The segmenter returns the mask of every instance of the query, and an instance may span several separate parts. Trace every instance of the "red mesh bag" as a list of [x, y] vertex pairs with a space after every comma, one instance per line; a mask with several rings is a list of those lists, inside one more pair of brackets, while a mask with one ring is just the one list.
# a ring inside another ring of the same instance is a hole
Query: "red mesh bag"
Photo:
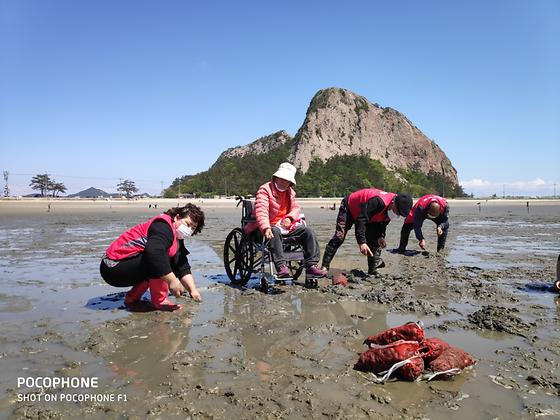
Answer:
[[420, 343], [420, 353], [422, 357], [426, 363], [438, 358], [444, 351], [450, 347], [448, 343], [441, 339], [433, 337], [435, 338], [427, 338]]
[[334, 275], [332, 279], [332, 285], [340, 285], [344, 287], [347, 287], [348, 281], [348, 279], [346, 275], [342, 273], [338, 273]]
[[400, 340], [390, 344], [379, 346], [375, 346], [362, 353], [359, 358], [358, 362], [354, 365], [354, 369], [362, 371], [378, 373], [388, 370], [396, 363], [402, 361], [418, 354], [419, 344], [417, 341], [408, 341]]
[[421, 342], [424, 338], [424, 329], [421, 323], [410, 322], [401, 326], [395, 327], [387, 330], [374, 336], [370, 336], [365, 339], [364, 344], [371, 345], [371, 344], [386, 345], [401, 340]]
[[424, 368], [424, 360], [420, 357], [409, 360], [410, 362], [398, 369], [396, 372], [399, 379], [410, 381], [414, 381], [415, 380], [422, 375]]
[[459, 348], [450, 346], [442, 352], [440, 356], [428, 363], [428, 368], [434, 372], [441, 372], [453, 369], [463, 369], [476, 363], [476, 361], [470, 354]]

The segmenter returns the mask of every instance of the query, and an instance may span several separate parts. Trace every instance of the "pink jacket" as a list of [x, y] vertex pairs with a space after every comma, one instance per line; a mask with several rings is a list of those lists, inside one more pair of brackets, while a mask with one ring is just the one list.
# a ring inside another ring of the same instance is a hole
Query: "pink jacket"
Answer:
[[[278, 215], [280, 208], [280, 195], [275, 186], [273, 181], [269, 181], [261, 186], [258, 191], [256, 196], [255, 209], [254, 213], [256, 218], [256, 222], [248, 223], [245, 227], [245, 232], [249, 233], [258, 228], [263, 234], [266, 229], [271, 227], [270, 222]], [[288, 212], [285, 217], [289, 217], [292, 221], [299, 220], [301, 212], [296, 200], [296, 194], [293, 188], [289, 188], [290, 203]]]

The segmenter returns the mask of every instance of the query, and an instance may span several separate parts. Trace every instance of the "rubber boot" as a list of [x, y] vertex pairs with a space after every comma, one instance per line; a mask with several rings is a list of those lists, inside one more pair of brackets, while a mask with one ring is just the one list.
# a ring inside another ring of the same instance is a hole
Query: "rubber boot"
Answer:
[[400, 253], [405, 253], [406, 249], [409, 239], [410, 234], [413, 229], [412, 224], [408, 224], [404, 223], [401, 229], [400, 236], [400, 241], [398, 249], [397, 247], [397, 252]]
[[150, 292], [151, 298], [151, 302], [155, 309], [165, 311], [173, 311], [177, 309], [181, 309], [183, 305], [174, 304], [168, 299], [169, 289], [168, 283], [163, 280], [159, 279], [151, 279], [149, 282]]
[[441, 236], [438, 236], [437, 245], [437, 252], [442, 252], [445, 247], [446, 240], [447, 236], [447, 231], [444, 230]]
[[143, 294], [145, 293], [149, 286], [149, 281], [143, 281], [136, 284], [126, 293], [124, 301], [125, 305], [129, 306], [139, 301]]
[[373, 275], [377, 274], [377, 269], [385, 267], [385, 264], [382, 258], [380, 257], [381, 253], [381, 249], [379, 248], [374, 248], [373, 251], [373, 256], [371, 257], [367, 256], [368, 264], [368, 275]]
[[410, 233], [409, 231], [405, 231], [404, 227], [401, 231], [399, 247], [397, 248], [397, 252], [401, 253], [405, 253], [409, 238]]

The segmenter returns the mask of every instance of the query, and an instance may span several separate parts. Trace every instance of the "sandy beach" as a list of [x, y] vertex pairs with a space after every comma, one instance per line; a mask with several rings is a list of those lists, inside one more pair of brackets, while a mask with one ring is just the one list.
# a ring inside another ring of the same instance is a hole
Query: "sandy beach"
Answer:
[[[0, 417], [14, 418], [420, 418], [559, 418], [560, 300], [552, 288], [560, 246], [560, 200], [451, 200], [450, 230], [446, 252], [436, 255], [434, 226], [428, 221], [423, 225], [430, 253], [403, 255], [383, 251], [386, 266], [378, 276], [359, 277], [359, 270], [366, 270], [366, 259], [359, 255], [352, 231], [332, 263], [332, 273], [347, 272], [350, 282], [347, 288], [331, 285], [331, 279], [320, 280], [318, 289], [306, 289], [302, 283], [277, 285], [269, 295], [256, 290], [257, 276], [244, 288], [233, 287], [225, 275], [222, 258], [224, 240], [229, 231], [240, 224], [241, 213], [234, 199], [190, 200], [204, 209], [207, 219], [203, 233], [189, 240], [190, 260], [204, 300], [201, 304], [179, 297], [185, 308], [175, 312], [129, 313], [123, 307], [124, 290], [106, 286], [99, 274], [99, 260], [104, 250], [122, 231], [186, 200], [146, 199], [136, 201], [15, 199], [0, 201], [0, 362]], [[398, 381], [375, 384], [368, 375], [352, 370], [360, 352], [364, 351], [363, 338], [387, 328], [419, 319], [425, 324], [427, 336], [439, 337], [470, 352], [479, 363], [451, 380], [413, 383]], [[300, 199], [308, 224], [316, 230], [322, 248], [333, 233], [336, 212], [326, 209], [339, 199]], [[18, 385], [18, 378], [57, 377], [99, 378], [98, 388], [41, 391]], [[387, 232], [388, 249], [397, 246], [402, 220], [390, 223]], [[61, 394], [98, 394], [101, 401], [61, 401]], [[409, 248], [417, 251], [417, 242], [411, 237]], [[112, 394], [114, 401], [102, 400]]]
[[[94, 199], [41, 198], [40, 198], [0, 198], [0, 215], [9, 215], [25, 213], [34, 213], [39, 214], [45, 211], [79, 212], [126, 211], [126, 210], [135, 211], [152, 208], [155, 204], [160, 211], [179, 205], [183, 205], [189, 202], [199, 205], [205, 210], [224, 208], [235, 208], [238, 202], [235, 198], [174, 199], [158, 198], [143, 198], [135, 200], [117, 199], [106, 199], [102, 198]], [[467, 209], [492, 209], [505, 207], [520, 208], [526, 208], [529, 202], [529, 207], [556, 206], [560, 200], [546, 199], [447, 199], [451, 205]], [[317, 208], [335, 205], [338, 207], [342, 197], [326, 198], [297, 198], [303, 208]]]

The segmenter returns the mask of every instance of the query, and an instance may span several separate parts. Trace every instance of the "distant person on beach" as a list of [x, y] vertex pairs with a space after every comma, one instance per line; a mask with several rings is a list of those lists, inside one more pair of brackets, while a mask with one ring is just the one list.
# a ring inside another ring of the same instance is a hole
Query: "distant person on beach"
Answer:
[[320, 256], [320, 248], [314, 231], [306, 226], [299, 206], [297, 202], [294, 187], [296, 183], [295, 179], [296, 169], [292, 164], [285, 162], [280, 165], [270, 181], [260, 186], [256, 196], [254, 214], [257, 221], [247, 224], [245, 229], [247, 234], [258, 228], [263, 235], [268, 240], [278, 278], [290, 278], [291, 274], [286, 264], [286, 259], [284, 255], [282, 242], [284, 238], [292, 238], [303, 247], [306, 276], [316, 278], [326, 277], [326, 273], [317, 266]]
[[176, 297], [182, 296], [186, 289], [194, 300], [201, 301], [201, 296], [196, 286], [187, 257], [189, 253], [184, 244], [184, 239], [201, 232], [204, 226], [205, 215], [199, 207], [190, 203], [182, 207], [174, 207], [146, 222], [129, 229], [116, 239], [107, 249], [101, 261], [100, 270], [103, 279], [109, 284], [116, 287], [133, 287], [125, 296], [125, 305], [129, 306], [139, 301], [146, 290], [150, 288], [151, 302], [155, 309], [164, 310], [178, 310], [182, 305], [173, 305], [168, 298], [169, 289]]
[[385, 236], [387, 226], [393, 217], [405, 217], [410, 211], [412, 204], [412, 199], [409, 195], [387, 192], [374, 188], [367, 188], [352, 193], [343, 199], [340, 204], [336, 222], [335, 233], [326, 246], [322, 262], [322, 269], [327, 271], [338, 249], [344, 241], [348, 231], [355, 225], [355, 235], [361, 254], [367, 256], [368, 266], [368, 274], [377, 274], [377, 269], [383, 267], [384, 263], [381, 257], [381, 249], [386, 247]]
[[445, 246], [449, 225], [448, 217], [449, 213], [449, 206], [445, 198], [433, 194], [429, 194], [420, 198], [414, 205], [405, 219], [401, 230], [400, 243], [396, 252], [405, 253], [411, 231], [414, 230], [416, 238], [419, 242], [419, 246], [422, 250], [426, 250], [426, 241], [422, 232], [422, 225], [426, 219], [430, 219], [436, 224], [437, 242], [437, 251], [439, 252], [443, 250]]

